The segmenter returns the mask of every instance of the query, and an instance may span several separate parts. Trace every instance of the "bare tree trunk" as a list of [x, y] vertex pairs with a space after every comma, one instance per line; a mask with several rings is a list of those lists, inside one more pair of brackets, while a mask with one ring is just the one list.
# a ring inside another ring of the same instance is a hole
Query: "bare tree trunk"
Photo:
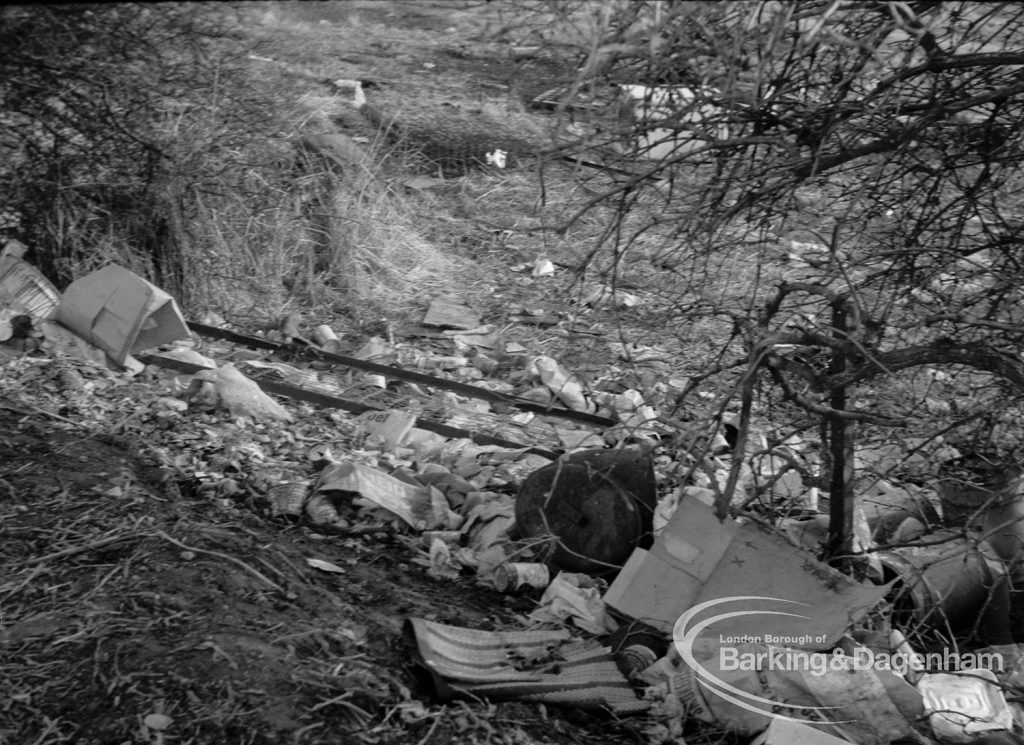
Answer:
[[[830, 515], [828, 549], [827, 554], [832, 557], [850, 554], [852, 550], [852, 537], [854, 521], [854, 496], [852, 492], [853, 475], [855, 422], [845, 417], [830, 417], [829, 428], [829, 447], [831, 459], [830, 490]], [[838, 376], [846, 371], [848, 362], [845, 342], [847, 338], [847, 312], [844, 300], [835, 300], [832, 306], [832, 316], [833, 334], [840, 343], [833, 348], [830, 365], [830, 375]], [[833, 390], [830, 397], [830, 407], [837, 412], [845, 412], [847, 401], [846, 386], [840, 386]]]

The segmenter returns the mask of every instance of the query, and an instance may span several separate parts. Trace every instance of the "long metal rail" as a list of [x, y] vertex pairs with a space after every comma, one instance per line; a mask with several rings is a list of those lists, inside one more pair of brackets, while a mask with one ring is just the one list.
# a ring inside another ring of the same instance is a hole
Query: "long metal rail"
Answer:
[[[364, 403], [305, 389], [288, 383], [261, 378], [254, 381], [267, 392], [326, 408], [336, 408], [358, 414], [368, 411], [380, 411], [381, 409]], [[423, 418], [418, 417], [415, 426], [450, 438], [467, 438], [480, 445], [492, 445], [513, 449], [521, 449], [555, 460], [563, 451], [536, 447], [479, 432], [475, 432]], [[185, 374], [194, 374], [208, 368], [191, 363], [158, 355], [150, 355], [140, 354], [135, 357], [145, 364], [151, 364]]]
[[471, 385], [393, 366], [376, 363], [301, 345], [284, 344], [194, 322], [188, 322], [189, 327], [201, 336], [228, 341], [257, 349], [265, 349], [283, 353], [296, 354], [308, 360], [318, 360], [382, 375], [386, 377], [449, 391], [474, 399], [506, 405], [520, 410], [587, 424], [606, 429], [615, 426], [617, 422], [609, 418], [559, 407], [554, 407]]

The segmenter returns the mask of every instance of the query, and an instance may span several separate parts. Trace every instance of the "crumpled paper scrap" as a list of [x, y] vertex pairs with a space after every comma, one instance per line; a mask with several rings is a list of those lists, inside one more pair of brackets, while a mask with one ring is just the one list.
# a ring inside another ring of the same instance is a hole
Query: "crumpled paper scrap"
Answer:
[[443, 494], [434, 487], [410, 484], [375, 468], [349, 461], [328, 465], [320, 475], [314, 491], [314, 497], [321, 492], [347, 492], [356, 494], [370, 506], [383, 508], [400, 518], [417, 531], [438, 528], [457, 529], [462, 523], [462, 517], [452, 511]]
[[531, 360], [530, 371], [539, 378], [544, 385], [567, 406], [573, 410], [592, 413], [596, 408], [587, 398], [584, 392], [583, 386], [578, 377], [573, 374], [551, 357], [539, 356]]
[[214, 370], [200, 370], [193, 378], [193, 386], [198, 381], [197, 389], [201, 388], [203, 383], [212, 384], [220, 401], [233, 416], [243, 416], [258, 420], [283, 421], [290, 422], [294, 420], [291, 413], [262, 390], [257, 383], [245, 376], [231, 363], [227, 363]]
[[529, 619], [541, 622], [563, 622], [570, 619], [580, 629], [598, 635], [610, 633], [617, 629], [618, 625], [609, 615], [599, 589], [594, 579], [585, 574], [560, 572], [546, 589], [540, 600], [541, 606], [531, 613]]

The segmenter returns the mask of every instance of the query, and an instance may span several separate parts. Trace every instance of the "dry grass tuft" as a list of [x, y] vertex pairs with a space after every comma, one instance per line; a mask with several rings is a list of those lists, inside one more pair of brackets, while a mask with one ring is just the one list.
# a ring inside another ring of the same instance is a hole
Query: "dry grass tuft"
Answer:
[[328, 229], [329, 269], [324, 278], [325, 283], [343, 290], [350, 301], [365, 309], [405, 315], [427, 304], [431, 295], [448, 292], [456, 279], [454, 258], [424, 238], [416, 226], [416, 219], [405, 198], [395, 191], [369, 185], [358, 191], [347, 184], [337, 184], [330, 197]]
[[477, 102], [457, 99], [439, 100], [402, 101], [393, 99], [376, 101], [366, 112], [386, 132], [390, 141], [399, 143], [422, 155], [428, 168], [449, 177], [463, 176], [470, 170], [487, 167], [486, 154], [499, 149], [506, 153], [512, 167], [531, 164], [538, 153], [550, 144], [550, 138], [535, 118], [516, 108], [494, 101]]

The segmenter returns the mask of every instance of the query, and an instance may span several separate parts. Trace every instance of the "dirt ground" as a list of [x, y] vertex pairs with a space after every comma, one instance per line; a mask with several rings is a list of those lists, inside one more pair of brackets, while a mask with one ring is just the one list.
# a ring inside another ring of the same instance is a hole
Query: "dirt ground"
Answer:
[[[0, 679], [0, 744], [143, 743], [205, 744], [306, 743], [574, 743], [647, 742], [644, 719], [618, 720], [605, 713], [515, 703], [439, 702], [414, 672], [402, 625], [411, 616], [480, 629], [520, 628], [519, 619], [534, 606], [535, 593], [502, 594], [476, 585], [471, 576], [437, 581], [411, 560], [410, 537], [387, 528], [351, 535], [326, 534], [269, 513], [258, 482], [267, 458], [286, 471], [309, 474], [302, 453], [317, 438], [332, 438], [332, 419], [304, 408], [295, 426], [253, 434], [224, 414], [162, 409], [167, 381], [145, 374], [135, 379], [116, 378], [89, 366], [21, 356], [9, 345], [0, 359]], [[406, 47], [353, 58], [352, 74], [401, 76], [404, 64], [492, 80], [510, 75], [507, 61], [447, 53], [445, 33], [468, 4], [406, 2], [259, 4], [290, 19], [337, 26], [342, 53], [354, 29], [408, 31]], [[342, 571], [330, 573], [309, 566], [308, 558], [330, 562]], [[253, 441], [265, 452], [264, 461], [246, 449]]]
[[[622, 733], [622, 742], [642, 741], [633, 724], [573, 711], [545, 713], [541, 707], [511, 704], [435, 704], [411, 672], [400, 626], [410, 616], [484, 629], [514, 626], [514, 614], [533, 607], [529, 597], [479, 589], [468, 576], [455, 581], [433, 580], [410, 562], [407, 547], [383, 531], [349, 539], [325, 535], [257, 514], [241, 500], [214, 499], [164, 477], [145, 448], [126, 436], [91, 434], [22, 406], [2, 404], [0, 408], [0, 527], [5, 575], [0, 586], [0, 697], [0, 741], [7, 743], [126, 743], [162, 741], [204, 743], [425, 742], [606, 742], [609, 729]], [[306, 558], [326, 560], [345, 569], [342, 575], [310, 569]], [[165, 714], [171, 722], [163, 733], [145, 724], [150, 714]]]

